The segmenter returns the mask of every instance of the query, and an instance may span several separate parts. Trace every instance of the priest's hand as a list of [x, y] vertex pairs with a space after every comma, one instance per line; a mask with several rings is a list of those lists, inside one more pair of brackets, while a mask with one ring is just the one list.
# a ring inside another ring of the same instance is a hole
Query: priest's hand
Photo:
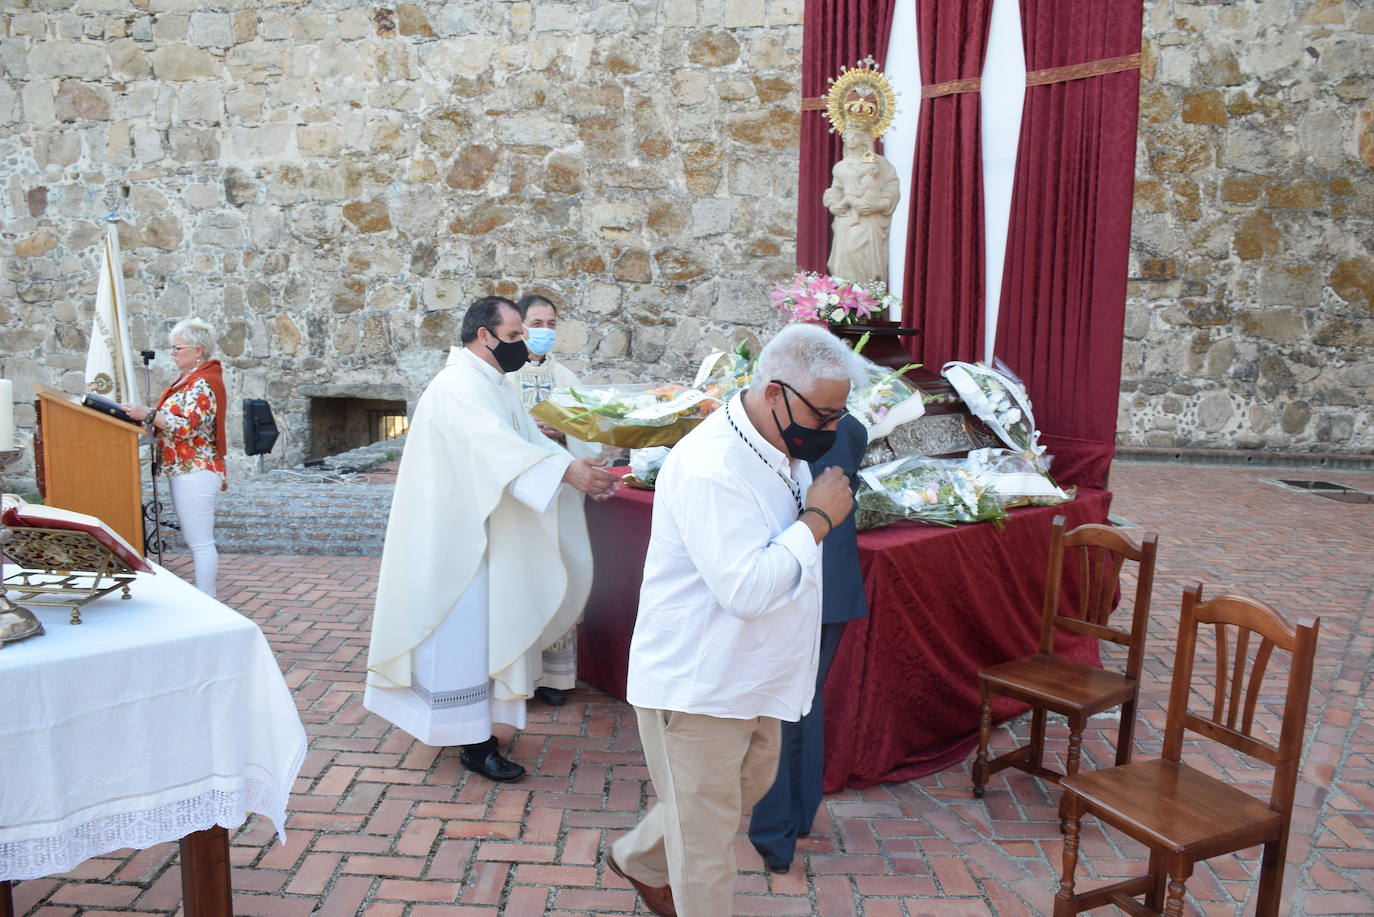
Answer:
[[853, 497], [849, 479], [838, 466], [830, 466], [814, 479], [806, 495], [806, 508], [800, 518], [812, 531], [818, 543], [852, 511]]
[[554, 427], [541, 420], [536, 419], [536, 424], [541, 433], [547, 437], [562, 444], [566, 444], [566, 434]]
[[620, 480], [617, 476], [604, 470], [600, 463], [582, 458], [578, 458], [569, 463], [562, 480], [595, 500], [602, 501], [608, 499], [612, 496]]

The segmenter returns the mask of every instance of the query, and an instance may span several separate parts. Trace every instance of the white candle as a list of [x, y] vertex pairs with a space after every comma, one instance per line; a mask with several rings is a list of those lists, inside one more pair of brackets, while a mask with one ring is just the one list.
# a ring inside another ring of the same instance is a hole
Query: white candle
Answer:
[[15, 449], [13, 385], [12, 380], [0, 379], [0, 452], [9, 451]]

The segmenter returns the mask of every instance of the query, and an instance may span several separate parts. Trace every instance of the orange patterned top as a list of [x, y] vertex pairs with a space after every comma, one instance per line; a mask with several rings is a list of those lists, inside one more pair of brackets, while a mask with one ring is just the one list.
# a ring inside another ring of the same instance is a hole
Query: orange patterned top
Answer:
[[212, 389], [205, 379], [196, 379], [192, 384], [170, 394], [161, 407], [168, 428], [157, 433], [164, 473], [170, 475], [185, 474], [200, 470], [209, 470], [217, 473], [224, 481], [226, 472], [223, 458], [218, 455], [215, 442], [217, 405]]

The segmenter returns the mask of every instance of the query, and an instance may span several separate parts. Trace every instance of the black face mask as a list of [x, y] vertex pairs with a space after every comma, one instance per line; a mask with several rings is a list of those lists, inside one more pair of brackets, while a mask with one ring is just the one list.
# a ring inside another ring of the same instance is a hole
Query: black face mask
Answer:
[[775, 410], [773, 416], [789, 455], [796, 459], [808, 462], [814, 462], [830, 450], [834, 445], [836, 438], [836, 431], [813, 428], [798, 424], [793, 416], [786, 389], [783, 389], [784, 401], [789, 417], [789, 425], [785, 428], [779, 423]]
[[523, 339], [512, 342], [498, 340], [496, 346], [487, 348], [496, 360], [501, 370], [505, 373], [510, 373], [520, 369], [528, 362], [529, 352]]

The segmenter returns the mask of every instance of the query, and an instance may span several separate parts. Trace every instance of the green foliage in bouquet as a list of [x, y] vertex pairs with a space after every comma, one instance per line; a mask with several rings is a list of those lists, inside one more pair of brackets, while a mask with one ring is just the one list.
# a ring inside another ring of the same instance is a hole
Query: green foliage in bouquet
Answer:
[[911, 456], [876, 466], [860, 472], [863, 479], [856, 500], [856, 525], [861, 530], [878, 527], [902, 519], [948, 526], [963, 523], [990, 521], [999, 526], [1007, 516], [994, 490], [981, 484], [956, 461]]

